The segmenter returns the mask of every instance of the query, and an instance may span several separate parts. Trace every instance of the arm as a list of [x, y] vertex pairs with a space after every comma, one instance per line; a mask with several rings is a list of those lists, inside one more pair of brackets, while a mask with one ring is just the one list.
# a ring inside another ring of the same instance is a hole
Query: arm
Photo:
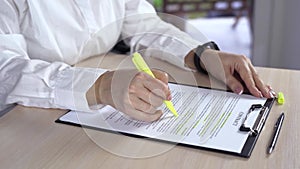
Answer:
[[[157, 15], [153, 7], [149, 3], [144, 0], [127, 0], [125, 5], [126, 11], [122, 32], [122, 37], [131, 47], [132, 51], [145, 50], [144, 56], [150, 56], [159, 58], [184, 69], [186, 68], [184, 61], [184, 57], [193, 49], [203, 43], [193, 39], [186, 33], [181, 31], [176, 27], [161, 20]], [[198, 35], [201, 36], [204, 42], [208, 41], [203, 35]], [[175, 18], [180, 22], [184, 22], [184, 20], [179, 18]]]
[[[202, 37], [202, 42], [195, 41], [188, 35], [176, 28], [160, 20], [151, 6], [143, 0], [128, 0], [127, 5], [127, 17], [125, 21], [123, 34], [130, 39], [130, 43], [133, 47], [138, 46], [147, 47], [150, 52], [147, 54], [165, 60], [182, 68], [187, 68], [195, 69], [193, 54], [193, 49], [202, 44], [208, 41], [202, 34], [198, 35]], [[236, 93], [241, 94], [244, 90], [242, 83], [244, 83], [252, 95], [259, 97], [274, 97], [270, 92], [272, 87], [265, 85], [258, 75], [255, 69], [247, 57], [240, 55], [227, 53], [219, 51], [207, 50], [203, 54], [201, 66], [206, 68], [211, 75], [224, 82], [231, 89]], [[161, 53], [151, 53], [151, 49], [162, 51]]]
[[79, 68], [75, 68], [61, 62], [55, 62], [51, 63], [40, 60], [31, 59], [27, 52], [26, 39], [22, 34], [19, 26], [22, 19], [23, 11], [16, 6], [16, 4], [8, 0], [0, 1], [0, 54], [0, 105], [0, 110], [1, 109], [10, 104], [16, 103], [28, 106], [48, 108], [57, 108], [79, 110], [87, 111], [90, 110], [86, 100], [86, 92], [92, 85], [95, 81], [105, 70]]

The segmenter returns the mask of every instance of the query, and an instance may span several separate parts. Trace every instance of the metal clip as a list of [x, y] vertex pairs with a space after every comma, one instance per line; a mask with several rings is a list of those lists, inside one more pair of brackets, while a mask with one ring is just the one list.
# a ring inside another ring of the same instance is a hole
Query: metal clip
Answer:
[[[239, 130], [245, 132], [250, 132], [251, 135], [255, 136], [259, 134], [261, 130], [263, 125], [265, 122], [268, 111], [269, 110], [268, 107], [263, 106], [260, 104], [253, 104], [250, 108], [244, 120], [243, 121], [242, 125], [241, 125]], [[253, 126], [251, 127], [245, 125], [246, 122], [248, 117], [251, 113], [252, 112], [257, 109], [261, 109], [257, 118]]]

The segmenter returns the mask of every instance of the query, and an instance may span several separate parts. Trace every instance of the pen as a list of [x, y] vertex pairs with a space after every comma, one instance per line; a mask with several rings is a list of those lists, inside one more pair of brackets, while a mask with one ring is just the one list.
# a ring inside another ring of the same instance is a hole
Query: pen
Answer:
[[[139, 71], [142, 71], [148, 74], [154, 78], [156, 77], [154, 75], [142, 57], [139, 53], [135, 52], [133, 55], [132, 60], [136, 67]], [[164, 100], [164, 103], [168, 109], [172, 112], [175, 117], [179, 116], [178, 115], [177, 112], [174, 107], [172, 102], [170, 101]]]
[[274, 149], [279, 136], [280, 130], [281, 130], [284, 118], [284, 116], [285, 116], [283, 112], [282, 112], [278, 119], [277, 120], [277, 121], [274, 127], [274, 131], [270, 144], [268, 148], [268, 153], [271, 154]]

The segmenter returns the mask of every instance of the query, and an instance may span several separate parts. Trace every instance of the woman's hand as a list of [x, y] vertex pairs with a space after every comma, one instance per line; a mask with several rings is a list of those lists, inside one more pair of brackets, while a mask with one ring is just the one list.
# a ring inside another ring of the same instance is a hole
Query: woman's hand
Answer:
[[[265, 84], [264, 83], [257, 73], [250, 60], [246, 56], [229, 53], [208, 49], [202, 53], [201, 60], [201, 67], [205, 69], [209, 74], [222, 81], [234, 92], [238, 94], [242, 94], [245, 91], [244, 86], [248, 89], [251, 94], [257, 97], [262, 97], [271, 98], [275, 96], [270, 86]], [[186, 61], [191, 62], [193, 55], [189, 54], [186, 59]]]
[[156, 109], [163, 104], [163, 100], [171, 100], [171, 93], [167, 85], [168, 81], [168, 75], [161, 71], [153, 70], [153, 74], [155, 75], [156, 79], [147, 74], [143, 72], [138, 72], [135, 70], [116, 70], [118, 71], [107, 72], [102, 75], [96, 82], [94, 86], [95, 87], [96, 97], [97, 103], [109, 105], [117, 109], [135, 119], [144, 121], [149, 122], [154, 121], [160, 118], [162, 114], [162, 111]]

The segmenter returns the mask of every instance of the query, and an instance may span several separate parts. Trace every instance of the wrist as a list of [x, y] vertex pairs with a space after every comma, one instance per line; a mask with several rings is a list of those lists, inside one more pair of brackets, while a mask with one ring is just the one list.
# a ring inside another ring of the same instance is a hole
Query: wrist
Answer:
[[95, 91], [95, 96], [96, 102], [97, 104], [101, 104], [102, 103], [100, 97], [100, 90], [99, 92], [100, 87], [101, 79], [103, 76], [102, 74], [96, 81], [94, 85], [95, 88], [94, 93]]
[[190, 51], [185, 57], [184, 61], [186, 66], [191, 69], [197, 70], [194, 63], [194, 50], [196, 49], [194, 49]]
[[203, 73], [208, 74], [208, 73], [206, 69], [204, 64], [203, 63], [202, 58], [205, 52], [211, 50], [219, 50], [219, 47], [215, 44], [217, 43], [215, 43], [211, 41], [212, 42], [208, 42], [202, 45], [199, 45], [194, 51], [194, 64], [196, 68], [198, 71]]
[[110, 72], [106, 72], [100, 76], [95, 82], [93, 85], [88, 91], [86, 95], [88, 103], [90, 106], [93, 105], [104, 104], [108, 104], [107, 98], [110, 98], [107, 96], [110, 90], [108, 89], [110, 85], [109, 76], [108, 76]]

